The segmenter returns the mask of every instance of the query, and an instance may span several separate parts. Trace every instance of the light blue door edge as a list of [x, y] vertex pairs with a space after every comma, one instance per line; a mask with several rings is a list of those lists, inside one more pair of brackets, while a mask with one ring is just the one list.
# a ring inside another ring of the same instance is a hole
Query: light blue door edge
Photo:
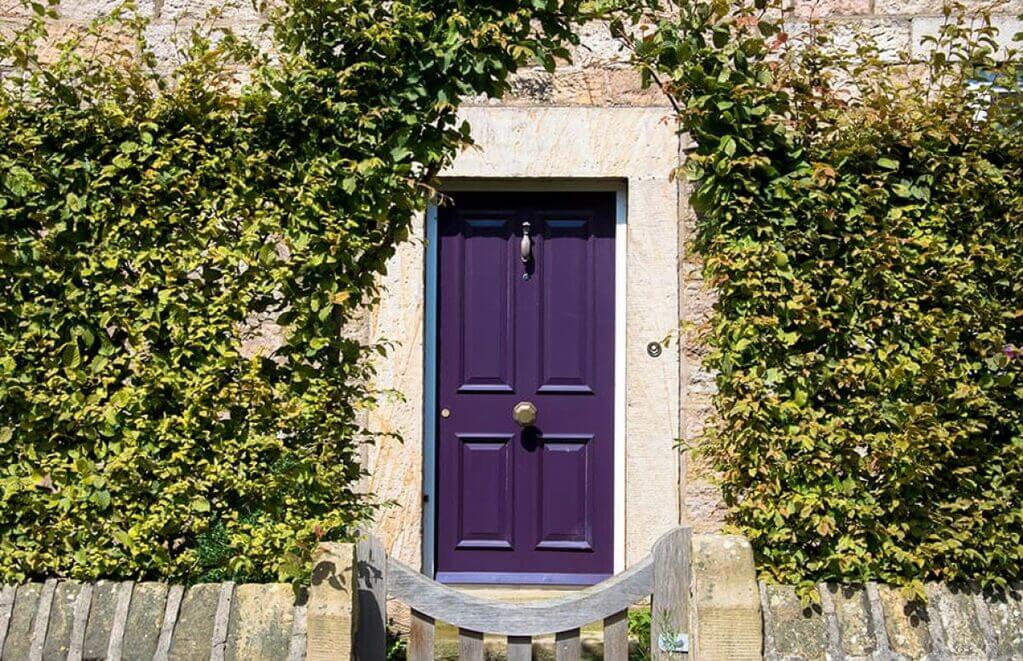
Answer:
[[435, 500], [436, 460], [436, 368], [437, 325], [438, 227], [438, 207], [432, 203], [427, 208], [425, 234], [425, 274], [424, 343], [424, 394], [422, 474], [423, 490], [422, 515], [422, 573], [432, 578], [435, 572], [435, 521], [436, 511]]

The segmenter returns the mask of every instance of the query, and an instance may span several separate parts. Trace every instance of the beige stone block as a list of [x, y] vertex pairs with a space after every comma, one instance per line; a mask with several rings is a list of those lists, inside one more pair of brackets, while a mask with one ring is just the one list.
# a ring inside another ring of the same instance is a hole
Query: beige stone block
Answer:
[[[156, 58], [158, 67], [164, 70], [171, 69], [183, 63], [185, 59], [181, 53], [187, 47], [190, 31], [194, 28], [207, 29], [200, 19], [187, 16], [180, 19], [160, 19], [151, 23], [145, 30], [145, 38], [148, 46]], [[224, 30], [229, 30], [239, 38], [246, 39], [265, 51], [270, 48], [269, 35], [262, 31], [263, 22], [245, 22], [229, 20], [222, 20], [214, 23], [210, 35], [211, 41], [216, 42], [224, 36]]]
[[[703, 281], [703, 272], [702, 274], [703, 263], [702, 256], [693, 249], [688, 246], [683, 246], [684, 253], [683, 260], [680, 264], [680, 277], [684, 283], [699, 283]], [[692, 234], [694, 229], [691, 225], [686, 228], [687, 232], [687, 236]]]
[[933, 647], [928, 628], [928, 616], [922, 604], [907, 601], [899, 588], [883, 585], [878, 585], [878, 593], [884, 616], [885, 626], [891, 650], [895, 653], [907, 658], [917, 659], [928, 655]]
[[[66, 0], [55, 8], [60, 21], [82, 25], [86, 25], [95, 19], [107, 16], [123, 5], [124, 0]], [[26, 9], [16, 0], [0, 1], [0, 16], [15, 18], [27, 18], [35, 15], [30, 7]], [[155, 0], [136, 0], [136, 4], [139, 15], [146, 17], [152, 17], [155, 12]]]
[[713, 405], [703, 402], [700, 396], [686, 392], [686, 404], [683, 410], [683, 422], [681, 439], [685, 444], [690, 445], [698, 444], [701, 440], [707, 426], [712, 423], [714, 414]]
[[723, 530], [726, 522], [727, 509], [723, 501], [719, 487], [714, 482], [687, 483], [684, 494], [686, 513], [685, 524], [693, 528], [696, 533], [716, 533]]
[[353, 658], [354, 634], [357, 621], [354, 567], [356, 545], [348, 543], [324, 543], [319, 545], [313, 557], [313, 565], [307, 610], [307, 635], [306, 660], [311, 661], [336, 661]]
[[[119, 53], [126, 57], [134, 57], [134, 38], [125, 31], [108, 30], [103, 32], [101, 38], [90, 36], [80, 37], [87, 26], [85, 21], [63, 18], [50, 20], [46, 23], [47, 34], [39, 39], [36, 43], [38, 57], [42, 63], [53, 63], [60, 57], [60, 44], [74, 40], [78, 43], [77, 51], [92, 56], [104, 54], [115, 55]], [[7, 17], [0, 20], [0, 38], [8, 39], [27, 27], [29, 20], [25, 17]]]
[[1023, 658], [1023, 629], [1020, 625], [1023, 620], [1023, 595], [1017, 590], [1008, 590], [985, 596], [992, 626], [998, 640], [999, 652], [1007, 658]]
[[262, 21], [263, 17], [250, 0], [230, 0], [226, 2], [214, 2], [210, 0], [164, 0], [160, 3], [157, 15], [163, 21], [186, 20], [196, 20], [200, 21], [209, 20], [220, 23], [233, 24]]
[[869, 657], [877, 650], [877, 641], [869, 608], [870, 608], [866, 589], [832, 584], [820, 587], [822, 599], [829, 598], [834, 610], [840, 636], [840, 645], [843, 652], [851, 657]]
[[245, 584], [236, 586], [232, 602], [229, 624], [229, 634], [226, 644], [225, 661], [273, 661], [286, 658], [290, 648], [294, 614], [295, 591], [289, 584]]
[[[938, 36], [947, 19], [941, 16], [922, 16], [913, 18], [911, 24], [911, 47], [910, 54], [913, 60], [923, 60], [929, 57], [935, 45], [927, 40]], [[1014, 36], [1018, 33], [1023, 32], [1023, 21], [1016, 17], [1004, 15], [991, 16], [991, 24], [998, 31], [995, 40], [1000, 50], [998, 56], [1004, 57], [1007, 49], [1020, 46], [1018, 42], [1014, 44]], [[966, 24], [978, 27], [984, 26], [984, 21], [977, 18], [974, 22]]]
[[710, 535], [697, 535], [693, 537], [692, 565], [692, 596], [690, 617], [694, 658], [709, 661], [736, 661], [761, 659], [762, 626], [759, 595], [753, 561], [753, 553], [748, 540], [738, 536]]
[[626, 341], [627, 392], [626, 397], [626, 529], [628, 562], [635, 562], [648, 552], [655, 541], [682, 520], [679, 499], [680, 458], [675, 446], [679, 431], [679, 355], [677, 345], [672, 345], [657, 358], [651, 358], [646, 351], [647, 343], [661, 339], [678, 325], [677, 252], [677, 188], [664, 178], [630, 181], [628, 196], [630, 215], [627, 246]]
[[[375, 385], [384, 390], [401, 393], [403, 397], [386, 397], [367, 416], [368, 428], [385, 436], [368, 449], [365, 465], [369, 473], [365, 490], [379, 502], [392, 502], [395, 506], [382, 508], [373, 527], [374, 534], [381, 538], [392, 556], [414, 568], [421, 565], [422, 494], [423, 402], [423, 340], [425, 303], [423, 297], [425, 270], [423, 240], [413, 240], [398, 246], [381, 281], [385, 292], [379, 304], [367, 317], [367, 337], [374, 341], [383, 338], [396, 343], [387, 355], [376, 361]], [[424, 222], [421, 216], [414, 219], [413, 236], [424, 237]]]
[[653, 106], [667, 103], [667, 99], [657, 87], [642, 88], [639, 72], [631, 68], [588, 67], [577, 69], [572, 68], [556, 71], [551, 80], [550, 103], [562, 105], [618, 106]]
[[717, 298], [717, 293], [709, 284], [702, 280], [684, 280], [683, 285], [683, 319], [696, 323], [704, 322], [713, 316], [713, 308]]
[[871, 0], [791, 0], [788, 4], [793, 14], [802, 18], [826, 18], [835, 16], [864, 15], [871, 13]]
[[827, 635], [825, 623], [820, 608], [805, 606], [792, 586], [768, 584], [761, 584], [761, 605], [764, 610], [764, 657], [771, 659], [799, 659], [806, 661], [827, 659]]
[[883, 61], [898, 62], [910, 49], [910, 20], [899, 18], [866, 18], [836, 21], [829, 24], [832, 30], [835, 46], [844, 51], [852, 53], [865, 43], [876, 46]]
[[939, 624], [943, 635], [945, 646], [949, 652], [957, 657], [974, 658], [982, 658], [986, 652], [986, 642], [978, 620], [972, 592], [937, 583], [928, 583], [925, 587], [928, 603], [928, 612], [931, 619], [937, 618], [939, 622], [930, 625]]
[[580, 39], [579, 45], [571, 47], [572, 65], [579, 67], [617, 65], [621, 66], [628, 63], [630, 55], [623, 42], [613, 36], [607, 24], [603, 22], [587, 22], [578, 28], [577, 33]]
[[[676, 237], [677, 202], [674, 198], [675, 185], [666, 180], [678, 162], [678, 139], [672, 126], [663, 122], [670, 109], [662, 106], [645, 108], [487, 107], [467, 107], [460, 110], [460, 117], [469, 122], [478, 147], [462, 152], [441, 177], [544, 178], [621, 178], [630, 180], [661, 179], [661, 185], [671, 190], [655, 200], [658, 226], [671, 222], [670, 237]], [[662, 244], [668, 236], [657, 237]]]
[[553, 74], [541, 69], [527, 69], [516, 74], [511, 80], [511, 90], [500, 100], [494, 100], [493, 105], [514, 105], [545, 104], [553, 102]]
[[814, 30], [824, 30], [831, 36], [831, 46], [841, 52], [853, 54], [866, 45], [877, 49], [881, 60], [888, 63], [897, 63], [907, 58], [910, 48], [910, 19], [903, 17], [864, 17], [854, 16], [834, 18], [813, 23], [804, 19], [790, 18], [784, 26], [792, 41], [805, 41], [810, 39], [809, 31]]
[[[874, 13], [878, 15], [941, 15], [948, 0], [875, 0]], [[963, 3], [968, 11], [994, 10], [1000, 13], [1017, 14], [1023, 11], [1023, 0], [1010, 0], [1002, 2], [991, 2], [987, 0], [967, 0]]]
[[708, 396], [716, 394], [717, 388], [715, 380], [717, 375], [715, 371], [706, 370], [698, 366], [689, 372], [689, 376], [685, 384], [688, 394]]

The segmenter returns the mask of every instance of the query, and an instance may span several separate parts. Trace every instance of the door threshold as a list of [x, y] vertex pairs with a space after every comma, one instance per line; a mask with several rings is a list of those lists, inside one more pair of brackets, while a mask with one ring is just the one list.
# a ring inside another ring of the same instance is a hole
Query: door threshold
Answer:
[[566, 587], [570, 588], [587, 587], [598, 583], [611, 577], [610, 573], [585, 574], [565, 573], [533, 573], [511, 572], [443, 572], [437, 572], [436, 578], [438, 582], [449, 585], [490, 585], [536, 587]]
[[539, 602], [571, 596], [587, 586], [556, 586], [480, 584], [448, 584], [447, 587], [468, 595], [481, 599], [505, 602], [518, 603]]

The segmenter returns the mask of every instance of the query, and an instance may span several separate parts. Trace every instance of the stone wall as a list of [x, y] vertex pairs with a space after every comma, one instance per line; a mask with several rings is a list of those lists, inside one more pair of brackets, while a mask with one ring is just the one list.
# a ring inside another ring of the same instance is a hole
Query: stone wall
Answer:
[[[373, 591], [379, 580], [355, 554], [355, 545], [330, 543], [319, 546], [314, 563], [312, 588], [296, 590], [289, 584], [200, 584], [188, 588], [162, 583], [48, 581], [0, 588], [0, 659], [11, 661], [114, 659], [176, 661], [351, 661], [356, 631], [374, 630]], [[799, 661], [940, 659], [969, 660], [1023, 658], [1023, 590], [1020, 586], [1003, 593], [991, 594], [934, 583], [925, 585], [927, 604], [909, 602], [897, 588], [873, 583], [858, 587], [820, 585], [820, 604], [806, 608], [791, 586], [757, 583], [749, 542], [736, 536], [694, 535], [688, 625], [691, 661]], [[504, 646], [494, 638], [494, 658], [502, 658]], [[436, 647], [444, 659], [453, 653], [449, 645]], [[548, 646], [540, 643], [533, 651], [542, 659]], [[602, 647], [598, 637], [591, 641], [598, 657]]]
[[201, 584], [190, 587], [153, 582], [111, 582], [85, 583], [55, 580], [3, 587], [0, 593], [0, 658], [7, 660], [171, 659], [180, 661], [233, 660], [298, 660], [306, 657], [306, 593], [287, 584]]
[[[550, 74], [539, 67], [528, 68], [514, 78], [512, 94], [501, 100], [476, 99], [477, 113], [494, 106], [591, 108], [634, 107], [660, 108], [659, 119], [667, 118], [668, 110], [656, 89], [641, 89], [638, 75], [628, 64], [627, 55], [602, 24], [594, 24], [581, 29], [581, 45], [573, 49], [573, 61]], [[864, 34], [877, 39], [890, 55], [906, 50], [918, 57], [927, 54], [923, 38], [939, 29], [944, 0], [787, 0], [791, 30], [798, 30], [813, 18], [835, 22], [843, 38], [852, 43]], [[421, 339], [421, 315], [414, 320], [399, 316], [398, 325], [383, 323], [388, 313], [371, 315], [369, 334], [399, 341], [399, 347], [380, 372], [410, 398], [384, 407], [375, 419], [382, 429], [402, 433], [408, 446], [420, 447], [422, 436], [420, 405], [410, 399], [421, 391], [421, 373], [415, 373]], [[667, 385], [677, 391], [666, 395], [679, 406], [668, 418], [674, 426], [668, 437], [655, 440], [659, 443], [671, 443], [677, 437], [685, 447], [696, 442], [704, 425], [711, 419], [711, 398], [714, 392], [713, 376], [700, 368], [703, 349], [686, 335], [669, 350], [677, 352], [678, 374]], [[202, 19], [213, 7], [224, 13], [219, 20], [244, 33], [253, 33], [263, 19], [247, 0], [225, 3], [212, 0], [138, 0], [139, 8], [153, 19], [148, 33], [159, 57], [166, 63], [174, 58], [173, 36], [181, 27]], [[684, 184], [679, 184], [675, 198], [657, 200], [678, 217], [677, 278], [677, 313], [674, 317], [696, 324], [708, 318], [714, 297], [700, 277], [699, 260], [685, 248], [695, 221]], [[719, 530], [725, 514], [711, 472], [684, 455], [672, 486], [680, 520], [699, 532]], [[403, 450], [387, 447], [374, 450], [370, 459], [377, 466], [371, 487], [414, 511], [420, 507], [419, 477], [422, 459], [417, 449]], [[81, 23], [116, 6], [117, 0], [65, 0], [63, 4], [64, 23]], [[1023, 27], [1017, 17], [1023, 10], [1023, 0], [1010, 0], [995, 9], [994, 21], [1004, 42]], [[420, 537], [417, 513], [412, 521], [402, 520], [387, 541], [405, 550], [404, 559], [414, 561]], [[421, 287], [420, 274], [404, 252], [395, 261], [390, 282], [412, 288]], [[16, 29], [25, 20], [14, 0], [0, 0], [0, 30]], [[395, 300], [403, 303], [414, 297], [408, 292], [391, 292]], [[967, 0], [967, 6], [990, 6], [988, 1]], [[652, 506], [660, 507], [667, 494], [659, 493]], [[652, 125], [639, 131], [659, 132], [663, 127]], [[670, 325], [660, 329], [665, 335], [673, 329]]]
[[986, 595], [975, 589], [955, 589], [942, 584], [927, 584], [927, 605], [908, 602], [899, 589], [873, 584], [857, 588], [828, 585], [820, 587], [821, 603], [819, 607], [804, 608], [792, 587], [760, 584], [764, 631], [764, 658], [769, 660], [896, 659], [1023, 659], [1023, 595], [1018, 588], [1000, 594]]

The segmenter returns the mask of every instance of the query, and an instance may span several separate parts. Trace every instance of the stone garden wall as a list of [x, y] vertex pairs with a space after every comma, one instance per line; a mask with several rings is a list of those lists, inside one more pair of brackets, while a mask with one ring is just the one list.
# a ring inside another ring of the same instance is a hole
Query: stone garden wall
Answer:
[[[82, 660], [89, 659], [179, 661], [350, 661], [358, 644], [355, 629], [375, 630], [372, 590], [380, 578], [368, 580], [366, 565], [356, 561], [353, 544], [322, 544], [314, 563], [311, 588], [296, 591], [290, 584], [201, 584], [186, 588], [162, 583], [48, 581], [0, 588], [0, 657], [3, 661]], [[778, 661], [923, 659], [966, 660], [1023, 658], [1023, 593], [1019, 588], [995, 596], [928, 583], [926, 605], [910, 603], [897, 588], [873, 584], [855, 588], [821, 585], [821, 605], [806, 609], [792, 587], [757, 583], [749, 543], [735, 536], [699, 535], [693, 538], [688, 634], [691, 645], [688, 661]], [[543, 645], [534, 648], [535, 658], [546, 658]], [[596, 641], [588, 649], [599, 656], [602, 646]], [[500, 659], [503, 645], [493, 647]]]
[[764, 631], [764, 658], [769, 660], [906, 659], [1023, 659], [1023, 594], [1017, 589], [1003, 594], [985, 595], [978, 590], [956, 589], [940, 584], [926, 585], [927, 605], [910, 604], [898, 589], [872, 584], [859, 588], [821, 586], [821, 606], [805, 610], [792, 587], [760, 584]]
[[186, 588], [162, 583], [49, 581], [4, 587], [0, 593], [0, 658], [7, 661], [118, 659], [131, 660], [170, 659], [182, 661], [217, 660], [294, 660], [306, 658], [306, 594], [287, 584], [201, 584]]
[[[381, 388], [393, 388], [405, 394], [407, 399], [384, 403], [372, 421], [382, 431], [402, 434], [404, 441], [386, 441], [370, 450], [365, 462], [371, 475], [366, 487], [382, 500], [400, 504], [384, 513], [385, 538], [404, 560], [415, 563], [420, 556], [421, 448], [421, 369], [417, 368], [422, 340], [421, 310], [411, 308], [418, 315], [403, 326], [404, 315], [368, 314], [366, 337], [386, 337], [399, 345], [380, 372]], [[657, 89], [644, 89], [625, 52], [602, 24], [591, 24], [581, 29], [581, 45], [574, 49], [573, 62], [550, 73], [539, 67], [525, 69], [515, 78], [512, 93], [499, 101], [477, 99], [476, 106], [597, 109], [648, 108], [659, 120], [670, 113]], [[792, 31], [814, 18], [832, 21], [851, 44], [864, 33], [878, 40], [889, 54], [905, 50], [919, 57], [926, 54], [925, 36], [936, 32], [941, 23], [944, 0], [787, 0]], [[669, 430], [630, 434], [627, 443], [656, 443], [669, 449], [678, 437], [684, 446], [693, 446], [711, 415], [715, 380], [700, 366], [703, 349], [688, 337], [668, 348], [662, 361], [677, 361], [678, 375], [664, 381], [664, 393], [652, 394], [647, 409], [670, 401], [675, 409], [663, 417]], [[671, 508], [669, 524], [683, 523], [702, 533], [720, 530], [725, 511], [710, 471], [685, 455], [676, 466], [663, 462], [675, 492], [669, 496], [659, 487], [647, 501], [630, 504], [630, 519], [644, 518], [640, 513]], [[255, 34], [265, 17], [253, 9], [250, 0], [138, 0], [139, 9], [153, 20], [148, 34], [159, 58], [167, 64], [174, 59], [174, 35], [215, 8], [223, 12], [219, 20], [242, 33]], [[699, 259], [685, 248], [696, 221], [683, 183], [670, 201], [644, 194], [643, 199], [678, 216], [678, 279], [660, 283], [678, 295], [668, 297], [670, 317], [698, 324], [710, 314], [715, 296], [701, 279]], [[61, 8], [64, 24], [80, 24], [117, 6], [117, 0], [64, 0]], [[1003, 42], [1022, 29], [1023, 0], [1009, 0], [996, 7], [993, 20]], [[0, 0], [0, 32], [16, 30], [26, 19], [16, 0]], [[421, 288], [421, 272], [398, 260], [392, 269], [394, 282]], [[569, 122], [565, 141], [585, 143], [585, 136], [572, 132], [572, 125], [584, 126], [585, 122]], [[388, 294], [403, 305], [414, 296], [396, 289]], [[969, 7], [993, 6], [986, 0], [965, 0]], [[657, 339], [671, 330], [672, 324], [658, 324]], [[643, 130], [652, 136], [664, 128], [658, 125]], [[649, 470], [641, 465], [636, 472], [649, 478]]]
[[[4, 587], [0, 595], [0, 658], [5, 660], [108, 659], [242, 660], [291, 661], [306, 658], [306, 595], [285, 584], [204, 584], [186, 588], [159, 583], [53, 581]], [[759, 584], [763, 623], [763, 658], [768, 660], [903, 659], [1023, 659], [1023, 595], [1017, 590], [995, 597], [934, 584], [927, 585], [928, 605], [911, 605], [897, 589], [871, 584], [864, 588], [822, 587], [822, 606], [805, 609], [792, 587]], [[746, 622], [734, 612], [728, 614], [733, 636], [742, 635]], [[698, 659], [727, 659], [710, 650]]]

